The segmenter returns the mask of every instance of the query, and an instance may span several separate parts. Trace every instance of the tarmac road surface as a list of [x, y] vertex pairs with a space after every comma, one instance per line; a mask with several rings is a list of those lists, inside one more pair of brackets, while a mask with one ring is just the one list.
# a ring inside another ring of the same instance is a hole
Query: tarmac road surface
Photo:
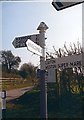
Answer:
[[8, 101], [14, 99], [15, 99], [21, 96], [26, 92], [31, 90], [34, 86], [29, 86], [31, 87], [28, 87], [16, 89], [6, 91], [6, 100]]

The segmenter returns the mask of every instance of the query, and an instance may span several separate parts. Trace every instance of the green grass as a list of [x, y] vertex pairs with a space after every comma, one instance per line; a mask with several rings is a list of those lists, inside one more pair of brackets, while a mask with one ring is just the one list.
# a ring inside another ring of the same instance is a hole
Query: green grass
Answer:
[[6, 115], [7, 113], [6, 117], [9, 118], [35, 118], [39, 117], [40, 105], [39, 107], [40, 101], [39, 99], [40, 91], [37, 89], [38, 90], [34, 89], [31, 91], [26, 93], [22, 96], [17, 99], [11, 101], [7, 103], [7, 106]]
[[[84, 96], [82, 95], [77, 94], [67, 95], [59, 97], [58, 96], [56, 90], [56, 84], [50, 84], [52, 85], [48, 85], [48, 117], [51, 118], [81, 118], [83, 117], [84, 101]], [[22, 96], [17, 99], [9, 101], [7, 104], [6, 117], [9, 118], [40, 118], [40, 91], [38, 86], [37, 88], [35, 88], [29, 92], [26, 93]]]
[[[84, 102], [82, 98], [83, 95], [77, 94], [69, 94], [58, 96], [57, 92], [56, 91], [56, 86], [52, 84], [48, 86], [50, 90], [51, 87], [51, 89], [48, 94], [48, 112], [49, 118], [82, 118], [83, 116]], [[55, 89], [52, 89], [53, 88]]]

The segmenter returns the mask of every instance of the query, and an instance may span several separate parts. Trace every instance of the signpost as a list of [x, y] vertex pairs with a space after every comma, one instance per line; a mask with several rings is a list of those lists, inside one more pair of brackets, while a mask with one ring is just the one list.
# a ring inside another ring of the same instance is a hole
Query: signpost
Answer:
[[45, 60], [46, 56], [45, 51], [45, 32], [48, 28], [48, 26], [43, 22], [41, 22], [37, 29], [38, 31], [39, 29], [40, 37], [41, 42], [40, 40], [41, 44], [42, 49], [43, 47], [43, 53], [41, 57], [40, 55], [40, 70], [41, 68], [40, 75], [40, 91], [41, 89], [40, 98], [40, 117], [44, 119], [47, 119], [48, 118], [47, 109], [47, 81], [45, 79]]
[[45, 56], [46, 58], [45, 51], [45, 33], [48, 28], [46, 24], [43, 22], [41, 22], [37, 29], [38, 31], [39, 29], [39, 34], [26, 36], [18, 37], [16, 37], [12, 43], [15, 48], [18, 48], [27, 47], [27, 49], [34, 53], [35, 53], [40, 56], [40, 71], [41, 69], [40, 74], [40, 92], [41, 90], [40, 97], [40, 117], [46, 119], [47, 119], [47, 81], [45, 81]]
[[29, 39], [28, 39], [26, 43], [27, 47], [28, 50], [40, 56], [44, 55], [43, 54], [43, 49], [38, 45]]
[[59, 11], [60, 10], [73, 6], [84, 2], [84, 0], [53, 0], [52, 4], [55, 8], [55, 9]]
[[46, 78], [48, 83], [55, 83], [56, 81], [56, 69], [55, 68], [51, 68], [47, 70], [49, 71], [48, 72]]
[[68, 68], [76, 68], [74, 67], [79, 68], [83, 69], [82, 70], [83, 75], [84, 73], [84, 53], [79, 53], [81, 54], [76, 54], [68, 56], [56, 58], [51, 59], [47, 59], [46, 62], [46, 68], [48, 73], [46, 77], [47, 78], [47, 82], [56, 82], [56, 69], [58, 69], [62, 70]]
[[41, 34], [34, 34], [36, 35], [31, 35], [19, 37], [16, 37], [12, 43], [15, 48], [18, 48], [27, 47], [26, 43], [28, 39], [30, 39], [35, 43], [39, 45], [40, 45], [39, 39], [40, 35]]
[[62, 57], [61, 58], [59, 57], [60, 58], [48, 59], [46, 61], [46, 68], [48, 69], [52, 67], [57, 69], [60, 68], [69, 68], [78, 67], [82, 67], [83, 69], [84, 65], [84, 61], [83, 63], [84, 55], [84, 53], [79, 53], [81, 54], [76, 54], [68, 56]]

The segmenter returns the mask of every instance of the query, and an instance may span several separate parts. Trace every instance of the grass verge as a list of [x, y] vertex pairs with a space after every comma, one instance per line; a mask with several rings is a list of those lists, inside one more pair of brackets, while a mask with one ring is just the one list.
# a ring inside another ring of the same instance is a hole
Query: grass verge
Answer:
[[[84, 96], [82, 95], [76, 94], [72, 94], [70, 97], [69, 95], [65, 96], [58, 97], [56, 90], [56, 85], [54, 84], [51, 85], [53, 86], [49, 85], [48, 86], [48, 118], [77, 118], [75, 119], [80, 118], [80, 119], [84, 117], [83, 115], [84, 103]], [[26, 93], [22, 96], [17, 99], [9, 101], [7, 104], [6, 117], [7, 118], [27, 118], [31, 119], [30, 118], [34, 119], [36, 118], [40, 118], [40, 92], [39, 87], [35, 87], [34, 89]]]

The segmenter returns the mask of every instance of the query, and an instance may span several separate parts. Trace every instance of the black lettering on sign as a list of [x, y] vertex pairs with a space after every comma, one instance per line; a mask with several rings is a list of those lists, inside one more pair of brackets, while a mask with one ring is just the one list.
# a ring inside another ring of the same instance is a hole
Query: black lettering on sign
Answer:
[[73, 62], [70, 62], [70, 66], [73, 66]]
[[74, 62], [74, 66], [77, 66], [76, 62]]

